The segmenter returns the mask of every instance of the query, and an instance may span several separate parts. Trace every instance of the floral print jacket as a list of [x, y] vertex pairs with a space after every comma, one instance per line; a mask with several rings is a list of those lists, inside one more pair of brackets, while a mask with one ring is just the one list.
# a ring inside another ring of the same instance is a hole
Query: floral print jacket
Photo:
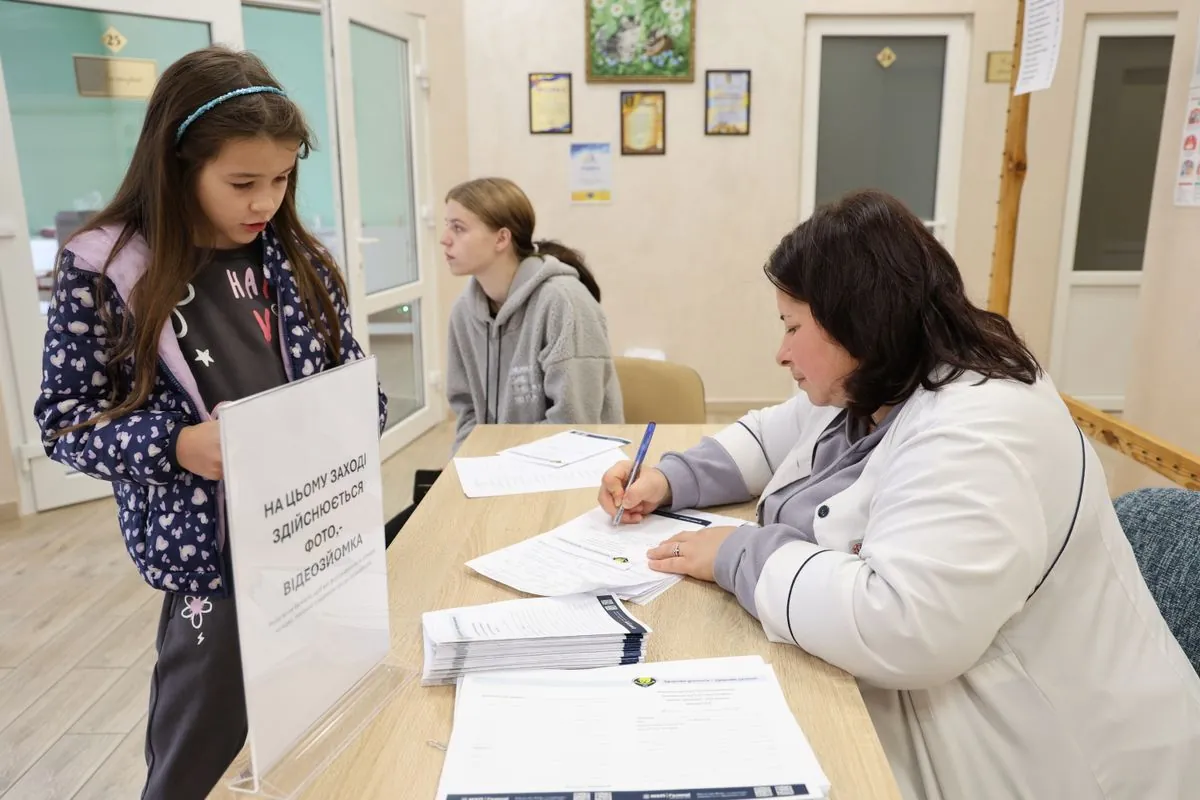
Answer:
[[[222, 485], [181, 469], [173, 454], [180, 430], [211, 418], [169, 322], [160, 336], [157, 380], [144, 407], [121, 418], [54, 437], [55, 432], [90, 420], [110, 406], [106, 349], [108, 332], [97, 304], [97, 288], [105, 280], [108, 318], [117, 325], [129, 311], [129, 295], [148, 264], [148, 249], [142, 237], [134, 237], [115, 257], [103, 277], [100, 272], [121, 232], [114, 226], [80, 234], [61, 253], [57, 282], [50, 306], [44, 347], [42, 388], [34, 408], [47, 456], [84, 474], [112, 483], [127, 550], [144, 579], [155, 588], [201, 596], [227, 596], [229, 584], [222, 556], [225, 522]], [[263, 234], [264, 275], [278, 302], [278, 332], [282, 358], [289, 381], [334, 367], [305, 315], [291, 267], [271, 226]], [[364, 357], [352, 333], [347, 300], [324, 275], [341, 322], [340, 356], [343, 362]], [[386, 423], [387, 399], [379, 392], [380, 431]], [[121, 365], [122, 375], [131, 381], [134, 367], [132, 359]]]

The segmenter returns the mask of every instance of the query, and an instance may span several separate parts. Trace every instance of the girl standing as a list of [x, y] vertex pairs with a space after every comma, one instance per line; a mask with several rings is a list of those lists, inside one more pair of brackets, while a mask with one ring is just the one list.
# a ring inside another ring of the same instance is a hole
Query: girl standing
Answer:
[[[128, 171], [112, 202], [69, 240], [60, 256], [44, 347], [42, 391], [35, 408], [48, 456], [85, 474], [112, 482], [126, 548], [146, 582], [164, 592], [146, 731], [146, 800], [205, 798], [245, 743], [247, 725], [221, 480], [223, 471], [216, 407], [364, 356], [350, 329], [345, 285], [332, 259], [300, 223], [295, 206], [297, 159], [306, 156], [313, 138], [301, 112], [257, 57], [213, 46], [187, 55], [166, 69], [155, 87]], [[386, 419], [386, 401], [380, 393], [380, 428]]]

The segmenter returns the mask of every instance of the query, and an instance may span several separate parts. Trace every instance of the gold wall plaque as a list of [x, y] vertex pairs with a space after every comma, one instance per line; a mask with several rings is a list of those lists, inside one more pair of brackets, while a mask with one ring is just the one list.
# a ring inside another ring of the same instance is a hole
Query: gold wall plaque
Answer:
[[115, 54], [120, 52], [124, 48], [127, 43], [127, 38], [112, 26], [109, 26], [101, 37], [102, 44], [111, 52]]
[[897, 59], [896, 53], [889, 47], [885, 46], [876, 56], [876, 60], [882, 67], [886, 69], [893, 65]]
[[987, 55], [986, 83], [1010, 83], [1013, 67], [1012, 51], [990, 51]]
[[81, 96], [132, 99], [149, 99], [157, 78], [157, 69], [155, 60], [74, 55], [74, 66], [78, 92]]

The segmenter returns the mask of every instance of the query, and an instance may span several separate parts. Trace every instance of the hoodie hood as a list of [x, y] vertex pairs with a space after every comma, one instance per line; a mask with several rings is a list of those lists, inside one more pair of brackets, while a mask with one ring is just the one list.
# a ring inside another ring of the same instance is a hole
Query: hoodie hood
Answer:
[[505, 301], [493, 319], [489, 305], [489, 300], [479, 284], [473, 277], [471, 281], [471, 299], [470, 306], [473, 316], [482, 322], [489, 323], [493, 322], [498, 326], [502, 326], [518, 311], [526, 305], [542, 284], [554, 277], [565, 276], [578, 280], [579, 276], [577, 270], [549, 255], [534, 255], [523, 260], [519, 265]]

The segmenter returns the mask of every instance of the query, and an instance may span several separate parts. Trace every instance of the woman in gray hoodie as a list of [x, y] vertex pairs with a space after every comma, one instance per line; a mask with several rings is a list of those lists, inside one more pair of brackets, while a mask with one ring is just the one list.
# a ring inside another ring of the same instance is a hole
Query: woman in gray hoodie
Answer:
[[441, 241], [452, 274], [471, 277], [451, 311], [447, 384], [448, 400], [457, 417], [454, 452], [476, 424], [505, 423], [612, 424], [623, 422], [623, 406], [597, 283], [579, 253], [557, 242], [534, 240], [535, 214], [530, 200], [516, 184], [503, 178], [480, 178], [453, 187], [446, 197], [446, 229]]

